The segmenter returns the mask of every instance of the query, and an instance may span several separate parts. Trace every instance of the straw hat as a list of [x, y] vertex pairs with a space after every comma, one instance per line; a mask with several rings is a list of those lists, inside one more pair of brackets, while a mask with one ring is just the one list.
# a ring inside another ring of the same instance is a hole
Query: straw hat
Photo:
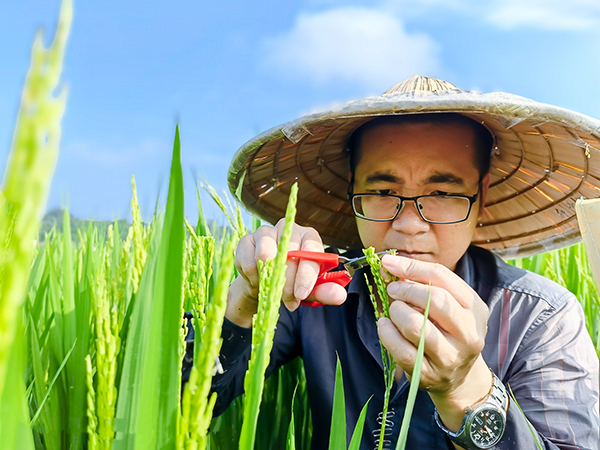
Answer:
[[377, 116], [421, 113], [456, 112], [479, 121], [491, 131], [495, 139], [491, 168], [491, 180], [482, 217], [472, 243], [486, 248], [505, 258], [520, 257], [551, 250], [581, 241], [574, 204], [578, 198], [600, 198], [600, 121], [568, 110], [505, 93], [480, 93], [461, 90], [446, 81], [415, 76], [393, 87], [380, 96], [351, 102], [330, 111], [309, 115], [266, 131], [243, 145], [235, 155], [229, 170], [228, 179], [231, 192], [253, 214], [272, 223], [283, 217], [291, 185], [297, 180], [299, 184], [297, 223], [316, 228], [326, 244], [344, 248], [361, 248], [354, 216], [347, 195], [349, 172], [346, 145], [349, 135], [359, 126]]

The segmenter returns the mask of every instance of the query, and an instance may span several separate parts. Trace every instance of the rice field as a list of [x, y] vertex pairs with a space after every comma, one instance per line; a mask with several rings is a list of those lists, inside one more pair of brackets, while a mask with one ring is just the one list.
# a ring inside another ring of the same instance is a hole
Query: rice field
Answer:
[[[264, 380], [276, 322], [287, 249], [286, 238], [282, 239], [277, 258], [262, 267], [259, 309], [253, 327], [253, 353], [245, 383], [246, 395], [235, 400], [223, 416], [211, 417], [216, 395], [209, 391], [221, 342], [220, 331], [225, 311], [228, 286], [236, 275], [233, 259], [238, 239], [248, 231], [240, 209], [208, 187], [198, 187], [199, 217], [190, 222], [185, 213], [179, 130], [175, 130], [167, 205], [157, 210], [149, 224], [141, 221], [134, 180], [132, 180], [132, 225], [115, 222], [105, 231], [90, 223], [86, 232], [71, 230], [66, 210], [62, 230], [53, 228], [38, 242], [39, 218], [45, 203], [58, 151], [60, 124], [66, 101], [64, 93], [55, 98], [71, 16], [71, 1], [65, 0], [55, 41], [50, 49], [43, 49], [39, 37], [35, 44], [0, 200], [0, 440], [4, 450], [114, 449], [237, 449], [264, 448], [309, 449], [312, 428], [302, 361], [297, 359]], [[512, 264], [543, 274], [568, 288], [578, 296], [586, 316], [586, 325], [600, 355], [600, 301], [582, 244], [557, 251], [517, 261]], [[330, 448], [357, 448], [362, 430], [359, 422], [352, 442], [346, 444], [343, 391], [336, 389]], [[192, 313], [196, 338], [193, 344], [194, 363], [188, 384], [181, 388], [181, 365], [186, 349], [186, 311]], [[223, 210], [222, 226], [209, 226], [202, 212], [201, 195], [207, 196]], [[286, 218], [292, 224], [295, 212], [295, 191], [291, 195]], [[339, 368], [336, 378], [339, 387], [344, 369]], [[254, 220], [251, 229], [261, 223]]]

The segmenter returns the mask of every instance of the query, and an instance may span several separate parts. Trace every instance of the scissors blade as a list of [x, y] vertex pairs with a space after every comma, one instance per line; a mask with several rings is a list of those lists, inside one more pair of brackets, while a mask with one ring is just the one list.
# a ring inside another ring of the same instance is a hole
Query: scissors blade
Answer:
[[[360, 257], [351, 259], [347, 259], [341, 256], [340, 257], [340, 261], [348, 271], [351, 277], [353, 277], [356, 271], [360, 269], [369, 265], [367, 261], [367, 257], [365, 256]], [[384, 254], [391, 254], [392, 250], [381, 251], [375, 254], [381, 258]]]

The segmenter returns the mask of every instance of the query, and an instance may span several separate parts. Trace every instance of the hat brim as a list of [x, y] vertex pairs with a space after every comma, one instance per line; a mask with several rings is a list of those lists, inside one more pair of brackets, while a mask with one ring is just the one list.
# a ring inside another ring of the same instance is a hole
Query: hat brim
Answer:
[[505, 93], [480, 93], [465, 91], [433, 93], [417, 91], [398, 95], [385, 95], [347, 103], [338, 109], [306, 116], [271, 129], [249, 141], [238, 150], [229, 169], [228, 180], [231, 193], [252, 213], [273, 224], [284, 215], [290, 188], [293, 182], [299, 182], [297, 223], [317, 229], [325, 243], [343, 248], [362, 248], [356, 226], [356, 221], [347, 197], [349, 169], [345, 148], [348, 137], [359, 126], [375, 117], [387, 115], [454, 112], [465, 115], [484, 124], [495, 137], [495, 147], [490, 171], [491, 180], [482, 217], [472, 243], [486, 248], [505, 258], [520, 257], [551, 250], [581, 241], [574, 204], [578, 198], [600, 198], [600, 121], [572, 111]]

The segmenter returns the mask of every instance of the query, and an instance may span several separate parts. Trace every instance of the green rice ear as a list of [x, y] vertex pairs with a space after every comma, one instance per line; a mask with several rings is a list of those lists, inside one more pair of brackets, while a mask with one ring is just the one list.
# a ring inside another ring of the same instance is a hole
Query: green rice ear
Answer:
[[258, 416], [264, 385], [265, 372], [269, 363], [275, 329], [279, 316], [279, 311], [285, 279], [287, 253], [295, 219], [298, 187], [296, 182], [291, 188], [285, 219], [285, 225], [279, 241], [277, 254], [274, 259], [267, 260], [265, 264], [259, 264], [259, 288], [258, 309], [253, 321], [252, 332], [252, 350], [247, 373], [244, 382], [245, 393], [244, 402], [244, 419], [239, 444], [240, 449], [254, 449]]
[[3, 190], [0, 196], [0, 424], [0, 440], [4, 449], [34, 449], [33, 435], [29, 426], [29, 410], [27, 405], [24, 378], [25, 346], [20, 337], [25, 334], [23, 320], [23, 307], [34, 248], [38, 238], [39, 218], [45, 206], [57, 158], [61, 131], [61, 123], [66, 101], [66, 90], [62, 90], [57, 98], [53, 94], [59, 83], [66, 43], [72, 19], [72, 0], [64, 0], [54, 41], [49, 49], [43, 48], [41, 32], [37, 35], [33, 45], [30, 68], [24, 86], [11, 149], [3, 182]]

